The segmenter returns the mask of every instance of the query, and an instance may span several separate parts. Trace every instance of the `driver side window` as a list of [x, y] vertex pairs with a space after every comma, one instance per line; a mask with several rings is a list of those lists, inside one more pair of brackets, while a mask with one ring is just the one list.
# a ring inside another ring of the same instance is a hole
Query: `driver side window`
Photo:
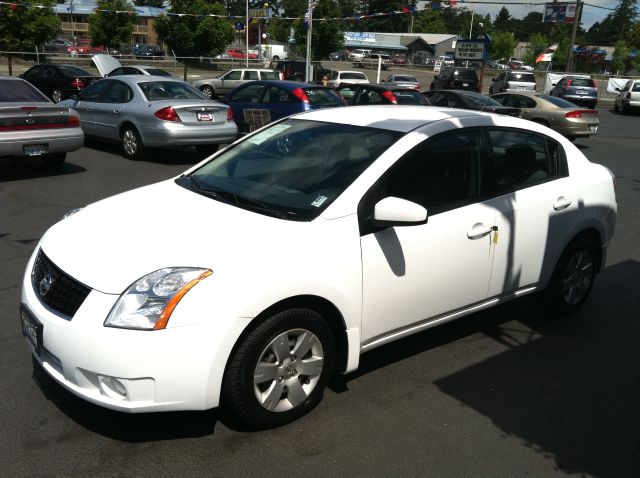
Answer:
[[238, 70], [235, 70], [230, 72], [226, 75], [224, 77], [225, 80], [240, 80], [241, 78], [242, 71]]

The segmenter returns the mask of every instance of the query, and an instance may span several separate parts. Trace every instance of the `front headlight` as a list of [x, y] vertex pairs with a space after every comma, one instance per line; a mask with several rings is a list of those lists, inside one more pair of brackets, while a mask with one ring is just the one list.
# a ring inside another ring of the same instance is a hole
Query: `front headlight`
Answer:
[[146, 275], [135, 282], [124, 291], [115, 304], [104, 323], [104, 326], [145, 330], [157, 330], [165, 328], [172, 313], [178, 303], [187, 292], [200, 281], [212, 274], [212, 270], [199, 268], [180, 267], [161, 269]]

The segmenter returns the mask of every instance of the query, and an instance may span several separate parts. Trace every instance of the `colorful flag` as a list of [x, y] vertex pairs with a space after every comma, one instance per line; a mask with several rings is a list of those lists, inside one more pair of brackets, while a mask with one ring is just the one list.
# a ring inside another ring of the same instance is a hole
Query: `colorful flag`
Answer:
[[555, 51], [558, 49], [559, 45], [560, 44], [556, 43], [548, 47], [542, 52], [539, 54], [535, 61], [535, 63], [541, 62], [544, 61], [551, 61]]

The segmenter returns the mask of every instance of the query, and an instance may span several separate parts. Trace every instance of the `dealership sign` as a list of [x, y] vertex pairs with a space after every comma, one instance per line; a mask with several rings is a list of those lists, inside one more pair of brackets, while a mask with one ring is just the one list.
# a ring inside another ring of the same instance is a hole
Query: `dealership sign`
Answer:
[[459, 60], [482, 60], [486, 58], [486, 41], [457, 40], [455, 47], [455, 58]]
[[543, 22], [572, 23], [574, 22], [576, 14], [576, 3], [546, 3], [544, 13]]
[[366, 32], [343, 32], [345, 42], [370, 42], [372, 43], [376, 41], [375, 34]]

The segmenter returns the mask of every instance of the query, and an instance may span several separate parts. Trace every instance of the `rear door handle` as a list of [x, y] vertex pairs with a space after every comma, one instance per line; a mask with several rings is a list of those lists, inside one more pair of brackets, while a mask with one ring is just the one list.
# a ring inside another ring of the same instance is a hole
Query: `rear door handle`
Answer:
[[484, 237], [493, 231], [493, 227], [490, 225], [485, 225], [481, 223], [476, 223], [472, 228], [472, 229], [467, 232], [467, 237], [472, 240], [478, 239]]
[[563, 196], [559, 196], [553, 205], [554, 210], [559, 211], [563, 210], [570, 206], [572, 204], [572, 200]]

